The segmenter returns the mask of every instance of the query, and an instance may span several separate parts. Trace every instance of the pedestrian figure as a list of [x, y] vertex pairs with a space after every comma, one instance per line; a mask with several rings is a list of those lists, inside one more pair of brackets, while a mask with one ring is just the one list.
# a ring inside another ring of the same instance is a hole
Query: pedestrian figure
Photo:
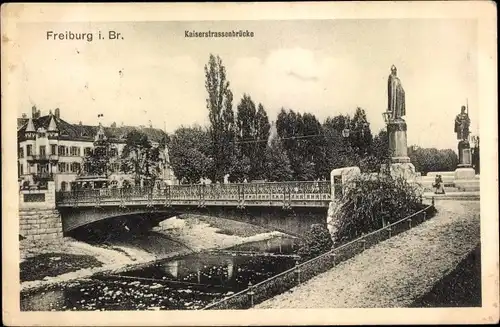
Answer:
[[434, 187], [435, 187], [435, 194], [445, 194], [444, 186], [443, 183], [441, 175], [436, 175]]

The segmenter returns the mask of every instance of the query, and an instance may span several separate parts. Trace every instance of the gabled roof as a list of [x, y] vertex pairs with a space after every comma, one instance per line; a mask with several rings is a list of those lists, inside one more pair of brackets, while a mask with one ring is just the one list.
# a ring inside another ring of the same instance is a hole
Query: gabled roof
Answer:
[[[45, 115], [47, 116], [42, 116], [37, 119], [25, 119], [23, 126], [18, 131], [18, 137], [22, 137], [26, 131], [29, 131], [30, 125], [30, 120], [34, 131], [41, 127], [49, 131], [49, 125], [53, 124], [59, 131], [59, 139], [64, 140], [84, 141], [93, 142], [99, 127], [97, 126], [78, 124], [71, 124], [53, 115]], [[150, 141], [159, 143], [167, 134], [161, 129], [143, 127], [123, 126], [118, 127], [104, 127], [104, 131], [107, 138], [112, 142], [118, 143], [125, 142], [126, 135], [133, 130], [138, 130], [147, 135]]]

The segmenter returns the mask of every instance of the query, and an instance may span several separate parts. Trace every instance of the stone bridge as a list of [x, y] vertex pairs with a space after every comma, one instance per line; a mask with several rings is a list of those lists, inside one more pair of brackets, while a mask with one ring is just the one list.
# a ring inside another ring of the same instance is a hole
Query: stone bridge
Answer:
[[155, 224], [165, 219], [183, 214], [207, 215], [250, 223], [296, 235], [302, 234], [309, 229], [311, 224], [318, 223], [326, 224], [327, 211], [332, 197], [330, 181], [305, 182], [255, 183], [192, 185], [173, 185], [161, 190], [136, 188], [120, 189], [91, 189], [56, 193], [55, 205], [61, 216], [63, 232], [67, 233], [79, 227], [107, 219], [118, 217], [132, 216], [142, 219], [148, 219]]

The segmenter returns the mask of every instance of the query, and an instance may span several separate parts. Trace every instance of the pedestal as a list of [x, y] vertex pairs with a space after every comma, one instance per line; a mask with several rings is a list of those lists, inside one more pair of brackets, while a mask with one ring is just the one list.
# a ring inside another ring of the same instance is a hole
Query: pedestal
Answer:
[[466, 140], [461, 140], [458, 144], [458, 148], [459, 160], [458, 167], [461, 168], [467, 168], [472, 167], [472, 156], [469, 142]]
[[410, 163], [410, 160], [407, 154], [407, 127], [406, 123], [403, 119], [399, 118], [388, 122], [387, 127], [389, 142], [389, 148], [392, 157], [391, 160], [394, 163]]
[[413, 164], [409, 162], [405, 163], [399, 163], [395, 162], [397, 163], [392, 163], [390, 167], [390, 175], [394, 178], [403, 178], [409, 182], [413, 182], [416, 181], [417, 175], [416, 171], [415, 173], [415, 168]]
[[455, 170], [455, 180], [474, 180], [475, 178], [475, 170], [471, 167], [460, 167]]

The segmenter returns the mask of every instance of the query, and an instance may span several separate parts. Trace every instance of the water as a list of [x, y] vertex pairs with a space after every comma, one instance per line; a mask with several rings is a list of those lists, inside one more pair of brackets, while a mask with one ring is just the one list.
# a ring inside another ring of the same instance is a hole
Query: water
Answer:
[[296, 259], [292, 256], [255, 255], [257, 251], [269, 253], [291, 254], [296, 247], [296, 241], [290, 238], [278, 238], [270, 240], [250, 243], [233, 247], [231, 252], [189, 254], [181, 258], [161, 260], [146, 267], [111, 276], [96, 277], [21, 295], [21, 311], [96, 310], [189, 310], [200, 309], [213, 302], [247, 288], [249, 282], [255, 284], [293, 267]]

